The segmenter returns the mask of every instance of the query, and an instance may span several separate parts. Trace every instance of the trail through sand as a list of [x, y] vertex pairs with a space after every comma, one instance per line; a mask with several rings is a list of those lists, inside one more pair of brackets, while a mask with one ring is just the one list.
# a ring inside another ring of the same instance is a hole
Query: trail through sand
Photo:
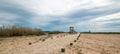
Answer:
[[[75, 34], [62, 34], [52, 35], [51, 37], [47, 38], [46, 37], [48, 36], [40, 36], [24, 37], [18, 37], [4, 38], [0, 38], [0, 54], [120, 54], [120, 34], [83, 34], [79, 35], [81, 34], [79, 33]], [[61, 48], [65, 48], [65, 52], [61, 52]], [[70, 43], [74, 44], [70, 46]], [[44, 42], [43, 40], [44, 38]]]
[[[12, 46], [11, 45], [9, 49], [9, 47], [5, 49], [4, 48], [3, 52], [1, 48], [0, 54], [53, 54], [59, 52], [60, 52], [61, 48], [64, 48], [76, 39], [79, 34], [70, 34], [72, 35], [66, 34], [68, 35], [58, 35], [50, 37], [46, 39], [44, 40], [46, 41], [36, 41], [38, 40], [34, 41], [31, 45], [26, 44], [28, 45], [23, 44], [26, 42], [22, 43], [21, 43], [20, 47], [19, 45]], [[20, 40], [23, 41], [28, 41], [26, 40]], [[14, 42], [13, 44], [15, 44]]]

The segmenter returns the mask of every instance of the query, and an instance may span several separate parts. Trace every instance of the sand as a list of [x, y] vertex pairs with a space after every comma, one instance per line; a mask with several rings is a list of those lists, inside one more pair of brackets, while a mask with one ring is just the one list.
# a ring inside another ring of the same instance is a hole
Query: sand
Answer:
[[[78, 41], [77, 38], [79, 35], [79, 33], [75, 34], [57, 34], [51, 35], [49, 38], [47, 35], [41, 36], [32, 36], [28, 37], [22, 36], [24, 37], [18, 37], [4, 38], [0, 38], [0, 54], [120, 54], [120, 34], [81, 34], [79, 38], [78, 37]], [[65, 52], [61, 52], [62, 47], [63, 48], [65, 48]], [[74, 45], [70, 45], [71, 42]], [[74, 41], [75, 39], [76, 41], [76, 42]], [[44, 38], [44, 42], [43, 40]]]

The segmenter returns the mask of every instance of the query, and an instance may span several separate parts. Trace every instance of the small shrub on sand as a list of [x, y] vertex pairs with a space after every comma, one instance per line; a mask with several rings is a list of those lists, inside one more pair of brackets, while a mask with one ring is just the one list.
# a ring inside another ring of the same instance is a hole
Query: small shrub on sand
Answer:
[[70, 43], [70, 46], [73, 46], [73, 43]]
[[32, 43], [29, 43], [30, 46]]
[[65, 52], [65, 48], [61, 48], [61, 52]]

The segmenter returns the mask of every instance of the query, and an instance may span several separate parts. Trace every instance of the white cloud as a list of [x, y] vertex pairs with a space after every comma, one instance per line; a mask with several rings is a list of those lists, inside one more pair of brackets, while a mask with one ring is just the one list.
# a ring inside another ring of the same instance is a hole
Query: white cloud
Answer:
[[120, 19], [120, 13], [114, 13], [116, 14], [111, 14], [109, 15], [96, 18], [94, 18], [90, 21], [94, 21], [92, 22], [97, 21], [95, 22], [104, 21], [116, 19]]
[[0, 11], [0, 24], [12, 24], [11, 20], [13, 20], [19, 17], [18, 15], [10, 13]]
[[41, 16], [36, 16], [38, 17], [34, 17], [30, 19], [28, 19], [28, 23], [29, 22], [34, 26], [46, 26], [50, 24], [50, 22], [56, 20], [49, 17]]
[[[18, 5], [22, 7], [28, 11], [34, 12], [36, 14], [39, 14], [36, 16], [31, 18], [30, 20], [29, 18], [29, 22], [34, 25], [36, 24], [37, 26], [38, 24], [42, 26], [46, 26], [46, 25], [50, 24], [50, 22], [57, 20], [61, 21], [62, 22], [71, 21], [69, 22], [74, 21], [75, 21], [75, 20], [67, 18], [62, 17], [64, 18], [51, 18], [46, 16], [49, 15], [54, 15], [52, 16], [59, 15], [64, 15], [72, 11], [86, 9], [91, 9], [95, 7], [97, 7], [106, 6], [111, 4], [112, 3], [107, 0], [98, 0], [100, 1], [96, 0], [32, 0], [26, 1], [28, 0], [23, 0], [17, 1], [19, 0], [13, 0], [14, 4]], [[40, 15], [40, 16], [38, 16], [38, 15]], [[43, 15], [42, 17], [41, 15]]]
[[[115, 8], [112, 7], [116, 7], [115, 9], [120, 8], [119, 7], [120, 5], [118, 4], [114, 4], [116, 3], [109, 0], [16, 0], [6, 1], [8, 0], [4, 1], [9, 4], [10, 6], [10, 4], [15, 5], [17, 6], [17, 4], [19, 8], [22, 9], [26, 10], [28, 13], [30, 10], [30, 13], [35, 14], [35, 15], [26, 20], [31, 24], [33, 25], [31, 26], [44, 26], [51, 25], [51, 22], [55, 21], [59, 21], [63, 24], [61, 25], [59, 25], [53, 26], [53, 29], [58, 29], [62, 30], [67, 29], [64, 27], [74, 26], [78, 28], [78, 30], [82, 27], [86, 29], [90, 29], [105, 28], [103, 27], [105, 24], [112, 23], [118, 23], [120, 22], [119, 20], [113, 21], [110, 20], [116, 19], [120, 19], [120, 13], [116, 13], [104, 16], [101, 16], [97, 18], [92, 18], [91, 17], [93, 16], [83, 16], [87, 18], [91, 18], [90, 20], [83, 21], [78, 19], [80, 18], [68, 18], [63, 16], [66, 15], [72, 12], [79, 10], [83, 10], [85, 9], [91, 12], [99, 12], [105, 10], [112, 9], [112, 10]], [[9, 23], [11, 19], [12, 20], [18, 18], [18, 16], [14, 14], [10, 13], [0, 13], [0, 23]], [[64, 23], [66, 23], [68, 22], [68, 24], [65, 24]], [[10, 17], [5, 17], [8, 16]], [[108, 8], [105, 8], [106, 7]], [[51, 17], [52, 16], [54, 17]], [[2, 19], [3, 18], [5, 19]]]
[[22, 7], [23, 7], [27, 10], [34, 12], [37, 14], [44, 15], [63, 15], [67, 13], [69, 13], [69, 11], [78, 10], [83, 9], [87, 9], [97, 7], [106, 6], [111, 4], [112, 3], [107, 0], [28, 0], [30, 1], [24, 0], [12, 0], [12, 4], [13, 3]]
[[61, 17], [56, 17], [52, 16], [54, 17], [50, 16], [38, 16], [40, 15], [33, 17], [27, 20], [29, 22], [30, 22], [31, 25], [36, 26], [42, 26], [40, 27], [45, 26], [46, 26], [54, 24], [54, 23], [51, 22], [57, 21], [55, 23], [59, 22], [64, 24], [65, 23], [71, 23], [75, 22], [76, 19], [73, 19]]
[[74, 23], [70, 24], [59, 25], [54, 27], [54, 29], [59, 29], [60, 30], [67, 29], [64, 31], [68, 31], [69, 26], [73, 26], [78, 29], [75, 30], [80, 31], [90, 31], [88, 30], [97, 31], [119, 31], [119, 27], [120, 27], [119, 25], [117, 26], [113, 26], [108, 28], [103, 26], [107, 26], [109, 24], [113, 24], [111, 25], [118, 24], [120, 24], [120, 13], [113, 13], [115, 14], [105, 15], [107, 16], [102, 16], [97, 18], [93, 18], [89, 20], [84, 21], [80, 21], [76, 19], [75, 21], [74, 19]]
[[78, 3], [79, 5], [79, 3], [72, 0], [32, 0], [26, 1], [28, 0], [23, 0], [17, 1], [19, 0], [14, 0], [12, 1], [16, 3], [15, 4], [19, 5], [25, 8], [30, 11], [32, 11], [38, 14], [43, 15], [45, 14], [46, 15], [50, 14], [55, 15], [63, 14], [72, 9], [75, 9], [72, 7], [75, 7]]
[[[105, 31], [106, 30], [107, 31], [111, 30], [111, 31], [113, 30], [113, 31], [118, 31], [117, 29], [118, 29], [118, 27], [120, 27], [119, 25], [117, 27], [115, 25], [114, 28], [113, 27], [109, 27], [109, 28], [103, 26], [107, 26], [108, 24], [111, 24], [114, 25], [114, 24], [120, 24], [120, 13], [114, 13], [114, 14], [106, 15], [106, 16], [102, 16], [97, 18], [93, 18], [91, 20], [87, 20], [87, 21], [79, 22], [77, 24], [79, 24], [80, 26], [86, 26], [87, 25], [88, 26], [88, 29], [94, 30], [94, 31]], [[112, 30], [111, 29], [112, 29]]]
[[14, 19], [18, 16], [17, 15], [5, 12], [0, 12], [0, 16], [1, 20], [9, 20]]

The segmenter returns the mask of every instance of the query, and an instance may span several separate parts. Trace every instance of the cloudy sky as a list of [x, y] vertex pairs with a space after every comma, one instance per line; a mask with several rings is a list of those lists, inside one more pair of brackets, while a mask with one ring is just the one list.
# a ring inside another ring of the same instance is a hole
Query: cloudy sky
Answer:
[[116, 31], [114, 32], [120, 31], [120, 0], [0, 0], [0, 25], [4, 24], [8, 24], [12, 25], [13, 24], [18, 24], [31, 27], [34, 28], [40, 28], [44, 30], [56, 30], [69, 31], [69, 27], [72, 26], [74, 26], [76, 31], [89, 31], [87, 30], [96, 31]]

